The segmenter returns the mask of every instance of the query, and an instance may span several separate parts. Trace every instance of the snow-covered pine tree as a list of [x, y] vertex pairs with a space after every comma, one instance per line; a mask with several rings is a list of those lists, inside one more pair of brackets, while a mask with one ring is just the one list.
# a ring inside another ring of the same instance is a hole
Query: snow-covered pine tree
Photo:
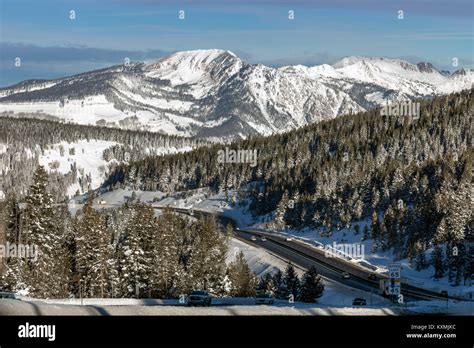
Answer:
[[82, 216], [78, 217], [74, 225], [75, 236], [76, 256], [75, 260], [78, 277], [76, 278], [80, 283], [82, 294], [85, 297], [109, 297], [111, 292], [111, 287], [110, 274], [113, 273], [114, 266], [113, 249], [110, 233], [106, 226], [105, 217], [95, 210], [94, 211], [92, 198], [89, 198], [82, 210]]
[[58, 209], [54, 209], [54, 203], [51, 194], [47, 191], [48, 179], [48, 175], [43, 166], [38, 166], [33, 176], [33, 183], [30, 188], [26, 200], [26, 206], [24, 214], [24, 231], [22, 236], [21, 243], [36, 246], [39, 250], [36, 261], [32, 260], [27, 260], [27, 276], [25, 279], [25, 284], [31, 296], [43, 298], [48, 297], [56, 297], [64, 295], [63, 292], [67, 290], [67, 282], [64, 278], [64, 263], [66, 254], [65, 245], [65, 241], [64, 224], [58, 213]]
[[302, 302], [306, 302], [313, 303], [318, 298], [322, 296], [324, 289], [324, 284], [321, 277], [318, 274], [316, 269], [313, 265], [303, 276], [301, 287], [301, 291], [300, 298]]
[[232, 285], [231, 295], [238, 297], [247, 297], [254, 296], [256, 291], [257, 279], [255, 274], [251, 270], [248, 264], [242, 251], [237, 255], [235, 260], [231, 262], [228, 268], [228, 275]]
[[194, 241], [190, 255], [188, 271], [193, 280], [193, 287], [196, 288], [206, 289], [212, 292], [216, 292], [221, 286], [225, 273], [226, 267], [227, 241], [226, 236], [219, 232], [216, 220], [212, 217], [206, 217], [196, 222], [196, 227], [195, 234], [193, 238]]
[[283, 279], [283, 272], [279, 269], [273, 274], [272, 279], [272, 281], [270, 287], [270, 288], [274, 295], [276, 299], [288, 299], [285, 297], [286, 293], [284, 284]]
[[153, 278], [152, 273], [156, 271], [154, 268], [155, 263], [153, 261], [154, 257], [152, 247], [149, 243], [153, 240], [152, 235], [155, 227], [154, 220], [153, 209], [141, 203], [137, 202], [125, 207], [122, 215], [126, 217], [123, 226], [123, 232], [119, 240], [117, 256], [117, 265], [122, 295], [128, 297], [135, 297], [138, 289], [138, 297], [148, 296], [152, 289]]
[[287, 191], [284, 191], [283, 195], [279, 203], [278, 204], [275, 215], [275, 221], [277, 228], [285, 228], [286, 226], [286, 222], [285, 217], [289, 202], [289, 196]]
[[276, 291], [272, 288], [272, 275], [269, 271], [259, 278], [259, 279], [257, 287], [257, 291], [260, 292], [271, 292], [272, 294]]
[[299, 298], [300, 288], [300, 282], [293, 265], [290, 262], [285, 269], [285, 273], [283, 278], [283, 282], [285, 289], [285, 298], [288, 299], [290, 295], [293, 295], [293, 299], [295, 300]]
[[432, 264], [435, 270], [434, 278], [438, 279], [443, 277], [444, 275], [444, 269], [443, 256], [443, 252], [440, 246], [439, 245], [435, 245], [434, 249], [433, 249], [431, 257], [432, 259]]
[[179, 280], [186, 279], [185, 270], [180, 263], [182, 255], [182, 250], [188, 248], [184, 245], [185, 231], [189, 232], [189, 223], [181, 217], [174, 214], [168, 209], [164, 209], [162, 214], [157, 221], [156, 227], [155, 251], [153, 265], [153, 278], [154, 289], [156, 296], [161, 297], [178, 296], [183, 293], [180, 288], [183, 287], [178, 285]]

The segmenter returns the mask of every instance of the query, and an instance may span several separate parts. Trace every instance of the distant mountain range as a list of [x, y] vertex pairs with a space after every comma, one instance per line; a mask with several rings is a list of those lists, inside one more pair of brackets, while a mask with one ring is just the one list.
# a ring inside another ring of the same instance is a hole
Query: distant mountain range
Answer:
[[459, 70], [453, 73], [437, 71], [432, 64], [424, 62], [416, 64], [397, 59], [356, 57], [347, 57], [330, 66], [326, 64], [310, 67], [298, 65], [273, 68], [257, 64], [247, 64], [230, 51], [213, 49], [179, 52], [155, 61], [134, 62], [54, 80], [29, 80], [0, 90], [0, 112], [14, 112], [39, 113], [75, 123], [111, 126], [123, 128], [142, 129], [177, 135], [213, 138], [232, 137], [245, 137], [256, 134], [268, 134], [285, 131], [314, 122], [353, 112], [362, 111], [391, 101], [435, 96], [470, 88], [474, 82], [474, 70]]

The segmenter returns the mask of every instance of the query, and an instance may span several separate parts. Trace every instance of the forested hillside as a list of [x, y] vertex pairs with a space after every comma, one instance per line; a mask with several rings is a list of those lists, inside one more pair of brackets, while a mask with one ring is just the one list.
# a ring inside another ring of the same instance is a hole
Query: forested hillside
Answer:
[[[251, 212], [256, 216], [264, 217], [275, 228], [295, 228], [312, 227], [326, 234], [343, 227], [349, 227], [364, 219], [372, 219], [371, 228], [363, 231], [363, 238], [373, 238], [376, 242], [374, 251], [392, 250], [398, 259], [409, 257], [415, 260], [419, 270], [427, 266], [424, 250], [434, 247], [433, 260], [438, 278], [447, 270], [451, 281], [459, 284], [469, 264], [474, 224], [473, 180], [472, 176], [474, 155], [473, 140], [474, 89], [450, 95], [420, 101], [420, 119], [400, 116], [381, 116], [378, 109], [325, 121], [283, 134], [234, 142], [230, 147], [236, 150], [243, 149], [258, 150], [258, 165], [219, 163], [217, 153], [224, 146], [218, 145], [182, 154], [148, 158], [126, 165], [118, 166], [105, 184], [114, 187], [128, 185], [137, 189], [171, 191], [210, 187], [215, 191], [238, 190], [241, 200], [248, 198]], [[452, 257], [453, 247], [459, 257]]]
[[0, 259], [0, 290], [11, 291], [38, 298], [72, 298], [77, 297], [98, 298], [178, 298], [182, 299], [194, 289], [207, 289], [215, 296], [234, 296], [241, 297], [254, 296], [256, 291], [274, 291], [276, 298], [287, 299], [290, 294], [305, 302], [313, 302], [322, 295], [324, 284], [314, 268], [310, 269], [300, 281], [292, 266], [288, 265], [285, 272], [266, 273], [259, 281], [248, 265], [242, 251], [228, 264], [229, 251], [228, 238], [233, 234], [231, 229], [222, 234], [219, 226], [213, 218], [190, 219], [165, 209], [159, 217], [150, 205], [131, 199], [122, 207], [114, 209], [94, 209], [92, 191], [80, 212], [73, 217], [69, 213], [67, 205], [56, 202], [47, 189], [49, 178], [44, 168], [40, 165], [34, 172], [32, 185], [28, 189], [23, 208], [11, 195], [0, 203], [0, 240], [7, 245], [22, 245], [34, 247], [28, 257], [20, 258], [12, 256]]
[[[189, 150], [206, 144], [206, 141], [165, 135], [157, 133], [134, 131], [92, 126], [85, 126], [47, 120], [36, 119], [30, 114], [23, 114], [20, 118], [12, 116], [8, 113], [1, 113], [0, 118], [0, 190], [7, 194], [12, 193], [21, 196], [25, 194], [32, 181], [32, 175], [42, 157], [44, 157], [48, 150], [57, 149], [60, 153], [57, 160], [45, 163], [46, 168], [50, 171], [51, 190], [56, 201], [65, 196], [69, 186], [77, 182], [81, 188], [80, 193], [86, 192], [90, 189], [96, 189], [90, 185], [92, 180], [91, 173], [83, 170], [72, 160], [64, 166], [68, 169], [61, 173], [56, 170], [62, 162], [66, 162], [68, 157], [73, 158], [78, 155], [81, 148], [94, 148], [97, 141], [107, 144], [98, 158], [85, 159], [91, 162], [95, 160], [102, 163], [112, 166], [117, 163], [137, 160], [149, 155], [156, 155]], [[106, 173], [108, 168], [100, 169]]]

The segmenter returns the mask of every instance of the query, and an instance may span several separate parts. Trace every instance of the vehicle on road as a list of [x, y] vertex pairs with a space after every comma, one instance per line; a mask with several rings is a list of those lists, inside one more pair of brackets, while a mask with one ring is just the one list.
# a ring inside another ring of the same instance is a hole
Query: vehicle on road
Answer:
[[240, 228], [238, 227], [235, 228], [237, 229], [235, 230], [240, 231]]
[[357, 306], [363, 306], [367, 305], [367, 302], [365, 298], [355, 298], [352, 303], [352, 305]]
[[263, 242], [267, 241], [266, 237], [261, 237], [261, 241]]
[[255, 298], [255, 302], [258, 306], [258, 304], [262, 304], [273, 305], [274, 303], [274, 298], [272, 294], [268, 293], [258, 293]]
[[350, 277], [349, 273], [347, 272], [343, 272], [342, 274], [342, 278], [347, 279], [351, 278]]
[[212, 302], [212, 298], [208, 291], [204, 290], [193, 290], [189, 296], [188, 299], [187, 305], [190, 306], [210, 306]]
[[376, 275], [372, 273], [370, 273], [368, 277], [369, 281], [370, 280], [376, 281], [378, 279]]
[[255, 241], [258, 239], [254, 236], [251, 236], [250, 239], [251, 241]]
[[293, 238], [289, 237], [288, 238], [287, 236], [286, 241], [293, 241]]
[[19, 300], [14, 293], [8, 292], [0, 292], [0, 299], [14, 299]]

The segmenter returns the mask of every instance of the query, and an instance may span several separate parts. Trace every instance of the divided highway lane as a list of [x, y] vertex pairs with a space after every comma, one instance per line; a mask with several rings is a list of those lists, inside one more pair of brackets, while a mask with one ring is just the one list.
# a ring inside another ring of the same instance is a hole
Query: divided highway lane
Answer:
[[[369, 274], [373, 273], [358, 266], [346, 260], [339, 258], [329, 258], [325, 256], [324, 250], [309, 246], [297, 240], [287, 241], [285, 237], [275, 234], [261, 231], [237, 229], [235, 221], [230, 218], [204, 211], [193, 209], [194, 215], [202, 214], [205, 215], [215, 215], [223, 225], [231, 224], [234, 228], [234, 232], [236, 236], [250, 244], [258, 244], [259, 247], [266, 249], [283, 258], [305, 269], [314, 264], [320, 273], [327, 278], [361, 290], [378, 292], [379, 288], [379, 280], [388, 278], [376, 273], [377, 280], [372, 280], [368, 279]], [[447, 299], [436, 292], [416, 287], [403, 283], [402, 286], [402, 293], [406, 299], [430, 300], [435, 299]], [[172, 210], [189, 215], [191, 210], [184, 208], [176, 208], [170, 207]], [[342, 274], [344, 272], [350, 273], [350, 279], [343, 279]], [[252, 235], [258, 237], [257, 243], [250, 240]], [[262, 236], [266, 236], [267, 242], [259, 241]], [[459, 299], [454, 297], [449, 298]]]
[[267, 250], [277, 255], [282, 258], [290, 261], [295, 265], [299, 266], [304, 269], [308, 269], [314, 265], [317, 269], [319, 274], [327, 278], [344, 284], [351, 287], [369, 292], [373, 291], [374, 294], [378, 294], [377, 287], [372, 286], [372, 284], [365, 284], [352, 278], [346, 279], [342, 279], [342, 273], [339, 269], [335, 268], [330, 265], [320, 262], [309, 255], [296, 251], [292, 248], [284, 244], [283, 241], [274, 239], [272, 237], [264, 236], [268, 239], [265, 241], [261, 241], [259, 237], [255, 242], [250, 239], [253, 235], [257, 236], [259, 235], [252, 232], [242, 231], [239, 230], [234, 232], [239, 239]]

